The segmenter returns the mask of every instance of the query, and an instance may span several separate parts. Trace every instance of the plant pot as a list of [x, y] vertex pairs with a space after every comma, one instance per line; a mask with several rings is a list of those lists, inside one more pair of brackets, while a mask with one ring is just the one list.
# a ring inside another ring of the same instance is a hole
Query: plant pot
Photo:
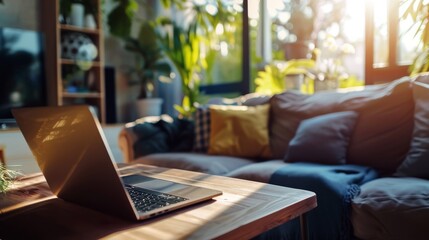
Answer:
[[163, 101], [163, 99], [159, 98], [149, 98], [145, 99], [141, 99], [137, 100], [136, 105], [136, 109], [137, 117], [140, 118], [148, 116], [160, 116], [161, 114], [161, 108]]
[[330, 90], [334, 90], [338, 88], [338, 79], [326, 79], [322, 80], [316, 79], [314, 83], [314, 92]]
[[305, 77], [303, 74], [290, 74], [285, 77], [285, 89], [288, 90], [295, 90], [300, 91], [301, 89], [301, 85], [305, 84], [304, 83]]
[[310, 59], [311, 57], [311, 52], [310, 50], [307, 42], [294, 42], [292, 43], [284, 43], [283, 46], [284, 55], [287, 60], [296, 59]]

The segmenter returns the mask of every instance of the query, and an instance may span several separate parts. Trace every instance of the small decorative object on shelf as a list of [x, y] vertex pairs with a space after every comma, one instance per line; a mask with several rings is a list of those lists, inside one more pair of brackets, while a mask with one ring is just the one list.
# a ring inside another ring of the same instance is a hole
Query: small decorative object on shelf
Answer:
[[83, 27], [84, 25], [84, 15], [85, 9], [83, 4], [78, 3], [75, 3], [71, 4], [71, 24], [79, 27]]
[[85, 27], [89, 29], [96, 29], [97, 26], [96, 23], [94, 16], [91, 14], [87, 14], [85, 17]]
[[62, 58], [77, 60], [85, 60], [90, 61], [94, 60], [97, 56], [98, 52], [96, 47], [92, 41], [91, 38], [84, 34], [75, 32], [67, 32], [62, 35], [61, 47], [62, 51], [61, 54]]

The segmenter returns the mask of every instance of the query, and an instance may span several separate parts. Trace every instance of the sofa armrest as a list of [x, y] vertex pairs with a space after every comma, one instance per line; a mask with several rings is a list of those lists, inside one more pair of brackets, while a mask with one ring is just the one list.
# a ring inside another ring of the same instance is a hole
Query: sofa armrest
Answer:
[[120, 149], [122, 153], [122, 158], [125, 163], [130, 163], [134, 158], [134, 154], [133, 145], [137, 139], [137, 138], [136, 134], [131, 130], [133, 129], [125, 126], [120, 132], [118, 138], [118, 144]]
[[124, 162], [129, 163], [139, 157], [154, 153], [178, 152], [191, 151], [193, 146], [194, 128], [193, 122], [189, 120], [173, 118], [167, 115], [161, 115], [163, 116], [145, 117], [126, 124], [119, 134], [118, 144], [122, 152]]

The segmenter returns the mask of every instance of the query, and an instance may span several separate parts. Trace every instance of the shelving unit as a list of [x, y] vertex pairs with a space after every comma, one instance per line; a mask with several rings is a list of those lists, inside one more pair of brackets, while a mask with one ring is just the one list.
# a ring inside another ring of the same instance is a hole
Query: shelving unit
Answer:
[[[58, 105], [87, 104], [95, 107], [96, 111], [101, 122], [105, 123], [106, 119], [105, 100], [104, 65], [104, 56], [103, 33], [101, 21], [101, 7], [100, 9], [101, 0], [86, 0], [93, 1], [97, 14], [94, 16], [97, 28], [93, 29], [60, 23], [59, 21], [60, 11], [60, 0], [54, 1], [41, 1], [42, 19], [42, 28], [45, 34], [48, 90], [48, 99], [50, 105]], [[80, 69], [79, 59], [65, 58], [62, 57], [62, 39], [65, 35], [71, 33], [76, 33], [81, 34], [90, 39], [96, 48], [97, 52], [97, 56], [94, 60], [85, 62], [89, 66], [87, 70]], [[74, 74], [77, 75], [77, 71], [81, 75], [69, 77]], [[75, 85], [78, 81], [78, 86]]]

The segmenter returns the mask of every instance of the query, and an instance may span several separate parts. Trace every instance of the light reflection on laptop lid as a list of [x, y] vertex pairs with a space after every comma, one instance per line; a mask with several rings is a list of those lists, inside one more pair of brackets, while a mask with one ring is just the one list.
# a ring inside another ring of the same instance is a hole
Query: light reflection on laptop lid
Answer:
[[119, 177], [113, 160], [113, 156], [108, 146], [100, 125], [89, 110], [89, 106], [66, 106], [64, 107], [43, 107], [19, 109], [12, 110], [14, 116], [53, 193], [62, 199], [105, 212], [129, 218], [136, 215]]

